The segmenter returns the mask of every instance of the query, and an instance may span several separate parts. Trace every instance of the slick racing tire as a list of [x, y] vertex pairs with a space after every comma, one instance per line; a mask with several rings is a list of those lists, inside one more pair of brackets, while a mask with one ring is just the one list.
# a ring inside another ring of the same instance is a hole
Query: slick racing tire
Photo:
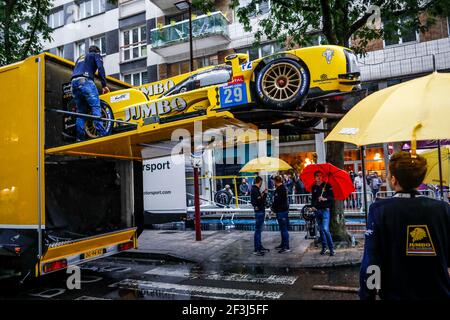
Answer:
[[262, 68], [256, 77], [256, 93], [260, 103], [268, 107], [287, 110], [300, 106], [302, 101], [306, 96], [309, 89], [310, 77], [309, 72], [303, 63], [289, 58], [281, 58], [272, 61]]
[[[85, 128], [86, 136], [89, 138], [95, 138], [99, 137], [98, 131], [95, 127], [93, 121], [94, 120], [87, 120], [86, 123]], [[114, 120], [114, 118], [113, 113], [111, 109], [105, 102], [101, 101], [101, 117], [104, 118]], [[112, 134], [111, 133], [113, 126], [113, 122], [109, 121], [102, 121], [102, 124], [105, 129], [106, 135]]]

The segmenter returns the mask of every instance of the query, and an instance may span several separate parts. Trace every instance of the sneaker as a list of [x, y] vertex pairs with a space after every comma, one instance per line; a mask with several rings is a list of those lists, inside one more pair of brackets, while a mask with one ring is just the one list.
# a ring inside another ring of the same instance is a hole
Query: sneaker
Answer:
[[277, 250], [280, 250], [284, 247], [282, 245], [280, 245], [274, 248]]
[[287, 248], [283, 248], [277, 252], [282, 253], [286, 253], [291, 251], [291, 250]]
[[264, 252], [262, 251], [254, 251], [253, 254], [259, 256], [264, 256]]
[[322, 249], [320, 253], [320, 255], [324, 255], [328, 253], [330, 251], [327, 249]]
[[269, 249], [262, 247], [263, 248], [259, 251], [266, 252], [270, 252], [270, 249]]
[[335, 256], [337, 254], [333, 251], [330, 251], [329, 255], [331, 256]]

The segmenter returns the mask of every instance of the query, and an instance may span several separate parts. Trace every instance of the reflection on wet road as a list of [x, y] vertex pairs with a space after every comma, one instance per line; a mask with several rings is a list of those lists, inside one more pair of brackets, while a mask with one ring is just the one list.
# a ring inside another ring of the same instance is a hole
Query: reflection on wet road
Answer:
[[333, 268], [321, 269], [273, 269], [264, 267], [246, 266], [237, 267], [225, 270], [212, 266], [202, 267], [192, 263], [166, 262], [168, 261], [116, 258], [108, 258], [81, 265], [81, 289], [75, 289], [69, 290], [66, 285], [66, 281], [69, 275], [64, 272], [60, 272], [46, 276], [36, 280], [27, 282], [21, 286], [9, 281], [0, 281], [0, 299], [59, 299], [80, 300], [117, 299], [162, 300], [235, 299], [243, 300], [248, 299], [357, 299], [357, 294], [353, 293], [311, 290], [314, 285], [346, 286], [353, 287], [358, 287], [358, 267]]

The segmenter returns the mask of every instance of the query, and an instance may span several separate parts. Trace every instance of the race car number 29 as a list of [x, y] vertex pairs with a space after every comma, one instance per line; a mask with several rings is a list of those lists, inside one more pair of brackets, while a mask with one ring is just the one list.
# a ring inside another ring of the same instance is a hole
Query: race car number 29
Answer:
[[235, 106], [245, 104], [247, 103], [247, 96], [246, 87], [244, 83], [239, 83], [241, 84], [236, 84], [224, 86], [220, 88], [220, 104], [222, 108]]

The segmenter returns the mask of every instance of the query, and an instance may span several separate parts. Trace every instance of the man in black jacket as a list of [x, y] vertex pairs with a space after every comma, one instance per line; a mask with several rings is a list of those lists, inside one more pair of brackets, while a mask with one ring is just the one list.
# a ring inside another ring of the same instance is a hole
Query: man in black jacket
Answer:
[[333, 205], [334, 197], [333, 192], [331, 186], [327, 183], [323, 181], [323, 175], [321, 171], [314, 172], [315, 182], [312, 187], [312, 205], [316, 210], [316, 218], [322, 242], [322, 249], [320, 253], [322, 255], [326, 254], [328, 245], [330, 257], [335, 255], [332, 238], [329, 230], [330, 214], [330, 209]]
[[265, 205], [267, 193], [267, 188], [262, 194], [260, 190], [262, 183], [262, 178], [259, 176], [257, 176], [251, 189], [251, 204], [253, 205], [255, 213], [255, 222], [254, 245], [254, 254], [260, 256], [264, 256], [265, 252], [267, 252], [270, 250], [263, 247], [261, 241], [261, 235], [265, 217]]
[[391, 187], [397, 193], [391, 198], [378, 200], [370, 206], [368, 216], [368, 225], [365, 237], [365, 249], [360, 271], [360, 290], [359, 295], [361, 299], [376, 299], [377, 289], [380, 298], [389, 300], [400, 299], [416, 300], [429, 299], [450, 299], [450, 279], [448, 271], [450, 260], [450, 207], [448, 203], [422, 196], [415, 189], [422, 183], [427, 171], [426, 159], [418, 155], [412, 155], [408, 152], [400, 152], [391, 156], [387, 180]]
[[289, 219], [288, 217], [289, 207], [287, 189], [285, 185], [283, 184], [283, 180], [281, 176], [277, 175], [274, 180], [275, 185], [276, 189], [275, 188], [274, 195], [271, 210], [276, 213], [277, 218], [281, 234], [281, 244], [274, 249], [279, 249], [278, 253], [283, 253], [290, 252], [289, 243], [289, 235], [288, 231], [289, 225]]

